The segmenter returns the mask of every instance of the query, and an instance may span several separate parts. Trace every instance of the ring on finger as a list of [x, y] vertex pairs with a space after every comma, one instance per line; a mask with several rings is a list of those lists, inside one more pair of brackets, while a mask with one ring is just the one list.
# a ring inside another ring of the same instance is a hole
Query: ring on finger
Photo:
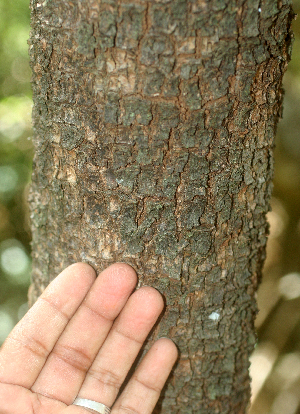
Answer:
[[110, 408], [103, 404], [92, 400], [81, 398], [76, 398], [72, 405], [80, 406], [87, 409], [91, 412], [97, 414], [110, 414]]

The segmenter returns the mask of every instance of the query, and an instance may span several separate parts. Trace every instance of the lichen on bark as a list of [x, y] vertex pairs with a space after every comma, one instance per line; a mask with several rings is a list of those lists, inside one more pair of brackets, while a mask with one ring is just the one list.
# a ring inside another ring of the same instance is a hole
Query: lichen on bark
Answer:
[[180, 349], [180, 360], [155, 412], [181, 414], [244, 413], [249, 400], [248, 359], [255, 343], [254, 320], [256, 312], [255, 294], [264, 257], [267, 229], [265, 214], [268, 210], [272, 184], [274, 134], [282, 103], [282, 77], [290, 56], [292, 10], [290, 0], [172, 0], [69, 0], [31, 0], [32, 24], [30, 47], [34, 101], [33, 117], [36, 149], [30, 199], [32, 215], [33, 247], [33, 284], [31, 290], [31, 303], [64, 266], [77, 261], [89, 262], [98, 272], [114, 261], [126, 261], [138, 271], [140, 283], [155, 286], [166, 298], [166, 313], [150, 339], [170, 335]]

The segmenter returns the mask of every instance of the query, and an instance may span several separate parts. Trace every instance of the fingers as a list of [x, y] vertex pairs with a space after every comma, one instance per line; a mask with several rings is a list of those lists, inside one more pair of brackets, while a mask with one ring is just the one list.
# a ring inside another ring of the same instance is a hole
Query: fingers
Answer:
[[78, 309], [55, 345], [32, 389], [33, 391], [68, 404], [72, 403], [80, 388], [86, 374], [100, 348], [105, 340], [114, 320], [121, 311], [137, 282], [137, 275], [129, 265], [119, 263], [111, 266], [103, 271], [98, 277]]
[[162, 338], [154, 344], [144, 358], [123, 392], [116, 402], [110, 414], [126, 414], [130, 413], [139, 414], [151, 414], [157, 402], [163, 387], [167, 379], [178, 356], [178, 352], [176, 346], [171, 340]]
[[138, 354], [142, 345], [156, 321], [162, 310], [164, 305], [162, 297], [158, 291], [150, 287], [144, 287], [135, 292], [130, 298], [118, 318], [115, 322], [107, 338], [89, 371], [77, 397], [98, 401], [110, 407], [112, 406], [122, 384]]
[[[65, 407], [67, 411], [79, 413], [80, 407], [70, 405], [77, 396], [101, 402], [108, 406], [112, 406], [120, 388], [142, 345], [163, 309], [163, 300], [159, 292], [150, 287], [144, 287], [131, 294], [137, 282], [137, 276], [131, 267], [120, 262], [109, 267], [96, 278], [94, 270], [86, 264], [78, 263], [67, 268], [50, 284], [41, 297], [14, 329], [0, 350], [0, 379], [3, 383], [20, 385], [22, 389], [31, 389], [50, 403], [56, 401], [59, 409]], [[161, 339], [154, 344], [119, 398], [113, 408], [112, 414], [125, 414], [129, 412], [151, 414], [167, 378], [177, 357], [177, 349], [171, 340]]]
[[86, 264], [78, 263], [67, 268], [48, 286], [39, 299], [16, 326], [4, 343], [0, 351], [0, 381], [25, 387], [30, 388], [35, 381], [48, 356], [57, 340], [94, 282], [96, 275], [92, 267]]
[[[170, 340], [165, 338], [161, 338], [153, 345], [144, 358], [126, 387], [112, 408], [111, 414], [150, 414], [152, 413], [167, 379], [178, 357], [178, 352], [174, 343]], [[64, 414], [88, 414], [88, 410], [78, 406], [71, 405], [64, 411]], [[92, 400], [102, 402], [102, 395], [100, 394]], [[92, 398], [80, 396], [83, 398], [92, 399]]]

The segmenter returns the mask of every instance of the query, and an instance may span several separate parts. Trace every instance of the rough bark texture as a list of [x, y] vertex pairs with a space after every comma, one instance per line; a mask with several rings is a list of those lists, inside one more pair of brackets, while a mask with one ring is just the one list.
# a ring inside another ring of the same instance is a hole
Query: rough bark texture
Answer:
[[255, 294], [264, 257], [267, 229], [265, 215], [269, 208], [273, 159], [274, 132], [281, 109], [282, 94], [281, 83], [290, 53], [292, 14], [290, 0], [122, 0], [31, 0], [32, 26], [30, 49], [33, 76], [35, 145], [36, 149], [31, 197], [33, 244], [33, 283], [30, 294], [32, 303], [48, 283], [66, 266], [77, 261], [86, 261], [99, 271], [115, 261], [126, 261], [137, 270], [141, 284], [152, 285], [165, 295], [167, 308], [160, 326], [152, 336], [171, 336], [180, 349], [181, 359], [155, 412], [178, 414], [244, 414], [249, 398], [248, 359], [255, 342], [254, 321], [256, 310]]

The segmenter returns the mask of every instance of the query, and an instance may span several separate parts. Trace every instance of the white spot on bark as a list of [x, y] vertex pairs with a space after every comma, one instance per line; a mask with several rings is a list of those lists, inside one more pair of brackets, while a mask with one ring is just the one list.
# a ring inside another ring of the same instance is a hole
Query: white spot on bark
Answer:
[[214, 321], [218, 321], [220, 317], [220, 314], [217, 312], [213, 312], [209, 315], [209, 319], [213, 320]]
[[227, 274], [227, 270], [225, 269], [223, 269], [221, 273], [221, 277], [222, 279], [226, 278]]

